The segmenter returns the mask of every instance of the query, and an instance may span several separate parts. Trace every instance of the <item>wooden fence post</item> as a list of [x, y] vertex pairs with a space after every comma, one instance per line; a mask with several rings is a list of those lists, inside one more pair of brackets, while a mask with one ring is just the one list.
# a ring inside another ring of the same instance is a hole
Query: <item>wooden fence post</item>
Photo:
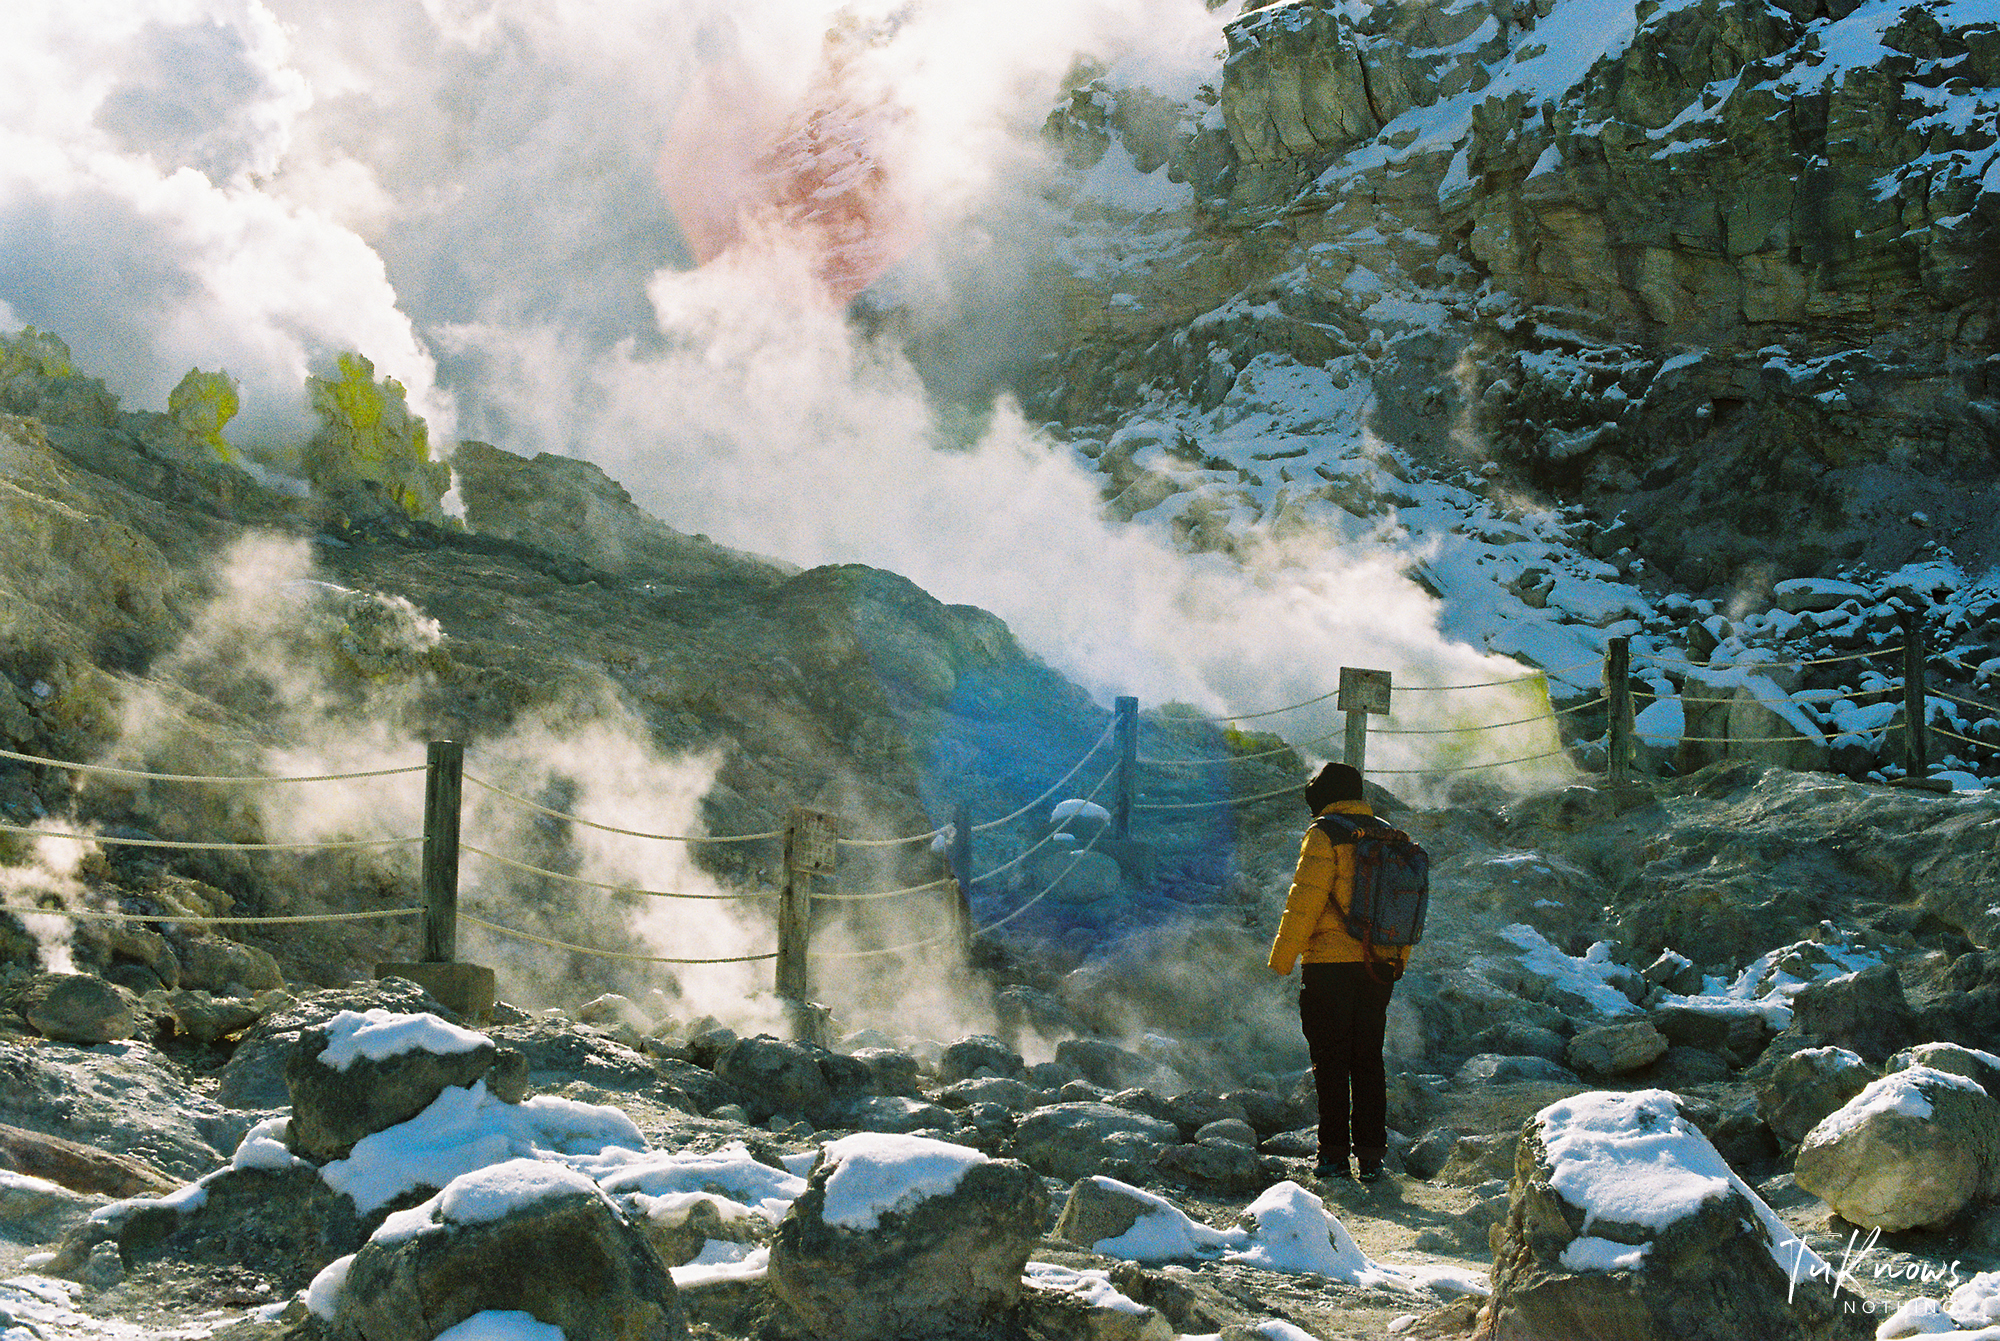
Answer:
[[973, 922], [970, 904], [972, 853], [972, 829], [969, 805], [961, 802], [954, 809], [951, 840], [948, 851], [948, 859], [957, 887], [955, 915], [957, 923], [958, 942], [961, 958], [969, 960]]
[[1905, 640], [1904, 659], [1906, 734], [1906, 771], [1910, 778], [1928, 777], [1926, 656], [1920, 612], [1912, 608], [1901, 612], [1900, 617]]
[[1343, 762], [1364, 775], [1366, 768], [1367, 720], [1369, 714], [1389, 715], [1392, 710], [1392, 676], [1388, 671], [1342, 666], [1339, 671], [1338, 690], [1335, 709], [1344, 713], [1345, 735]]
[[1349, 711], [1344, 714], [1345, 733], [1343, 761], [1358, 772], [1366, 773], [1367, 713], [1359, 711]]
[[1138, 699], [1131, 696], [1120, 696], [1115, 700], [1116, 722], [1117, 774], [1110, 837], [1117, 840], [1129, 839], [1136, 778], [1136, 762]]
[[1607, 743], [1607, 780], [1614, 787], [1627, 781], [1634, 731], [1634, 719], [1630, 681], [1630, 638], [1621, 636], [1608, 639], [1603, 672], [1608, 724]]
[[838, 832], [837, 816], [794, 806], [787, 816], [784, 841], [784, 872], [780, 895], [775, 991], [782, 1000], [803, 1004], [810, 996], [809, 948], [811, 931], [810, 878], [815, 874], [832, 874], [836, 868]]
[[463, 742], [443, 740], [428, 743], [422, 876], [423, 900], [421, 963], [447, 963], [456, 962], [456, 920], [463, 762]]

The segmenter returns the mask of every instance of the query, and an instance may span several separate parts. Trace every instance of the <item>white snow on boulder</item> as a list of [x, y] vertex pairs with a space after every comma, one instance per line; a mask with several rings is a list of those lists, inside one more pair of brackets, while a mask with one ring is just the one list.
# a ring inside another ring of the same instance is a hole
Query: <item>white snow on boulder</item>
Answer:
[[457, 1224], [478, 1224], [503, 1219], [526, 1206], [551, 1197], [582, 1193], [601, 1198], [602, 1193], [594, 1180], [559, 1163], [530, 1158], [516, 1158], [475, 1170], [452, 1180], [436, 1198], [438, 1219]]
[[1230, 1248], [1247, 1245], [1250, 1236], [1242, 1230], [1220, 1231], [1196, 1221], [1163, 1198], [1104, 1175], [1094, 1175], [1095, 1182], [1129, 1200], [1142, 1203], [1148, 1207], [1124, 1234], [1098, 1241], [1091, 1248], [1100, 1254], [1134, 1262], [1170, 1261], [1215, 1256]]
[[[775, 1225], [806, 1187], [806, 1179], [798, 1173], [773, 1167], [757, 1160], [739, 1140], [707, 1153], [685, 1152], [671, 1154], [611, 1147], [594, 1158], [571, 1159], [568, 1163], [596, 1178], [607, 1194], [619, 1199], [630, 1198], [639, 1212], [670, 1223], [675, 1215], [684, 1215], [698, 1199], [712, 1202], [725, 1221], [752, 1213]], [[816, 1159], [816, 1150], [805, 1153]]]
[[361, 1139], [347, 1158], [327, 1163], [319, 1172], [328, 1186], [351, 1197], [364, 1215], [417, 1186], [442, 1186], [460, 1175], [514, 1158], [554, 1159], [564, 1156], [599, 1156], [608, 1146], [644, 1151], [646, 1141], [629, 1118], [618, 1109], [541, 1095], [510, 1105], [490, 1096], [482, 1080], [469, 1087], [447, 1086], [424, 1112], [406, 1122]]
[[1091, 1307], [1142, 1316], [1148, 1312], [1147, 1306], [1134, 1301], [1110, 1284], [1107, 1271], [1092, 1269], [1074, 1269], [1050, 1263], [1029, 1261], [1024, 1271], [1024, 1281], [1031, 1286], [1075, 1295]]
[[1929, 1119], [1933, 1114], [1933, 1106], [1922, 1090], [1923, 1085], [1943, 1085], [1984, 1094], [1986, 1089], [1972, 1079], [1918, 1064], [1880, 1078], [1867, 1085], [1846, 1104], [1822, 1120], [1807, 1138], [1809, 1142], [1824, 1143], [1860, 1126], [1877, 1114], [1897, 1113], [1917, 1119]]
[[1610, 957], [1610, 945], [1606, 941], [1595, 944], [1580, 958], [1565, 954], [1530, 925], [1519, 923], [1504, 927], [1498, 935], [1520, 951], [1520, 963], [1526, 971], [1584, 1000], [1600, 1014], [1609, 1017], [1641, 1013], [1624, 992], [1607, 981], [1607, 975], [1623, 971]]
[[991, 1161], [987, 1155], [971, 1148], [930, 1138], [882, 1133], [857, 1133], [824, 1145], [821, 1157], [830, 1167], [822, 1217], [828, 1225], [865, 1230], [877, 1229], [882, 1214], [905, 1210], [926, 1199], [953, 1194], [969, 1169]]
[[[1804, 1244], [1727, 1164], [1706, 1137], [1680, 1114], [1673, 1094], [1657, 1089], [1622, 1093], [1595, 1091], [1557, 1102], [1540, 1111], [1535, 1119], [1547, 1156], [1550, 1186], [1567, 1202], [1585, 1212], [1581, 1233], [1588, 1240], [1593, 1226], [1601, 1221], [1660, 1231], [1697, 1211], [1707, 1202], [1735, 1190], [1745, 1198], [1764, 1227], [1772, 1259], [1793, 1279], [1827, 1271], [1826, 1264]], [[1611, 1270], [1636, 1263], [1617, 1260], [1630, 1253], [1633, 1244], [1579, 1248], [1574, 1262], [1566, 1250], [1563, 1263], [1575, 1269]]]
[[492, 1042], [486, 1035], [456, 1026], [428, 1013], [404, 1014], [374, 1007], [366, 1012], [342, 1011], [327, 1022], [328, 1045], [319, 1055], [319, 1063], [344, 1074], [358, 1057], [378, 1061], [418, 1051], [447, 1055], [468, 1052]]

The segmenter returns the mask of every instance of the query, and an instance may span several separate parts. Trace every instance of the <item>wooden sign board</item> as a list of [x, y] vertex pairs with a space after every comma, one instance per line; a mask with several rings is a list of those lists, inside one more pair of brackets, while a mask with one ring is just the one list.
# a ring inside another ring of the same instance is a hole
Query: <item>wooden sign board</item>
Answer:
[[833, 814], [794, 807], [790, 813], [788, 824], [788, 865], [795, 871], [812, 874], [831, 874], [835, 872], [837, 860], [838, 817]]
[[1391, 672], [1342, 666], [1340, 670], [1337, 705], [1339, 711], [1386, 715], [1391, 712]]

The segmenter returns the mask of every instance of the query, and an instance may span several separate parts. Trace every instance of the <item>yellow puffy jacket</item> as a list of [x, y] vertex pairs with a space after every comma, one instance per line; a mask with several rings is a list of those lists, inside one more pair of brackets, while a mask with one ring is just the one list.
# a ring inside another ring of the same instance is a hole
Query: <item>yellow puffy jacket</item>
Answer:
[[[1346, 930], [1345, 920], [1354, 885], [1354, 846], [1350, 843], [1335, 844], [1318, 826], [1306, 830], [1294, 878], [1268, 960], [1271, 971], [1287, 976], [1300, 959], [1308, 963], [1360, 963], [1366, 959], [1363, 944]], [[1372, 816], [1372, 810], [1362, 801], [1335, 801], [1318, 813], [1360, 817]], [[1406, 965], [1410, 947], [1375, 947], [1376, 961]]]

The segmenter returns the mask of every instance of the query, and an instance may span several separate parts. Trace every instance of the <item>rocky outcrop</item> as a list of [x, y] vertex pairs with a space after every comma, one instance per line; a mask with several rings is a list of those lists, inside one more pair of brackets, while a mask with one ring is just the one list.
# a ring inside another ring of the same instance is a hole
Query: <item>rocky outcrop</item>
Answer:
[[[771, 1249], [771, 1290], [813, 1336], [828, 1341], [872, 1341], [970, 1331], [996, 1322], [1021, 1301], [1023, 1268], [1049, 1214], [1047, 1194], [1033, 1171], [1014, 1161], [992, 1161], [968, 1149], [913, 1137], [849, 1137], [826, 1146], [803, 1194], [785, 1215]], [[895, 1159], [914, 1151], [921, 1172], [895, 1179]]]
[[[489, 1039], [452, 1026], [433, 1015], [396, 1015], [378, 1009], [364, 1015], [345, 1011], [326, 1024], [303, 1031], [286, 1065], [285, 1075], [292, 1106], [286, 1145], [295, 1153], [319, 1163], [344, 1158], [359, 1140], [415, 1117], [429, 1107], [446, 1087], [469, 1087], [492, 1071], [500, 1052]], [[355, 1043], [359, 1039], [380, 1039], [382, 1044]]]
[[1776, 1233], [1792, 1237], [1675, 1107], [1673, 1096], [1658, 1090], [1626, 1094], [1588, 1093], [1544, 1109], [1521, 1130], [1506, 1222], [1495, 1232], [1492, 1297], [1481, 1311], [1477, 1335], [1490, 1341], [1559, 1337], [1572, 1341], [1726, 1341], [1748, 1335], [1786, 1339], [1866, 1338], [1873, 1323], [1842, 1312], [1823, 1279], [1794, 1281]]
[[1858, 1225], [1891, 1231], [1944, 1224], [1976, 1198], [2000, 1197], [2000, 1104], [1972, 1080], [1921, 1066], [1883, 1076], [1819, 1123], [1803, 1138], [1793, 1170], [1799, 1186], [1821, 1198], [1842, 1217]]
[[456, 1178], [438, 1197], [386, 1224], [331, 1278], [316, 1279], [312, 1294], [334, 1341], [429, 1341], [446, 1329], [482, 1311], [516, 1311], [560, 1329], [569, 1341], [680, 1341], [688, 1335], [673, 1279], [643, 1234], [631, 1226], [589, 1179], [546, 1161], [514, 1160]]

